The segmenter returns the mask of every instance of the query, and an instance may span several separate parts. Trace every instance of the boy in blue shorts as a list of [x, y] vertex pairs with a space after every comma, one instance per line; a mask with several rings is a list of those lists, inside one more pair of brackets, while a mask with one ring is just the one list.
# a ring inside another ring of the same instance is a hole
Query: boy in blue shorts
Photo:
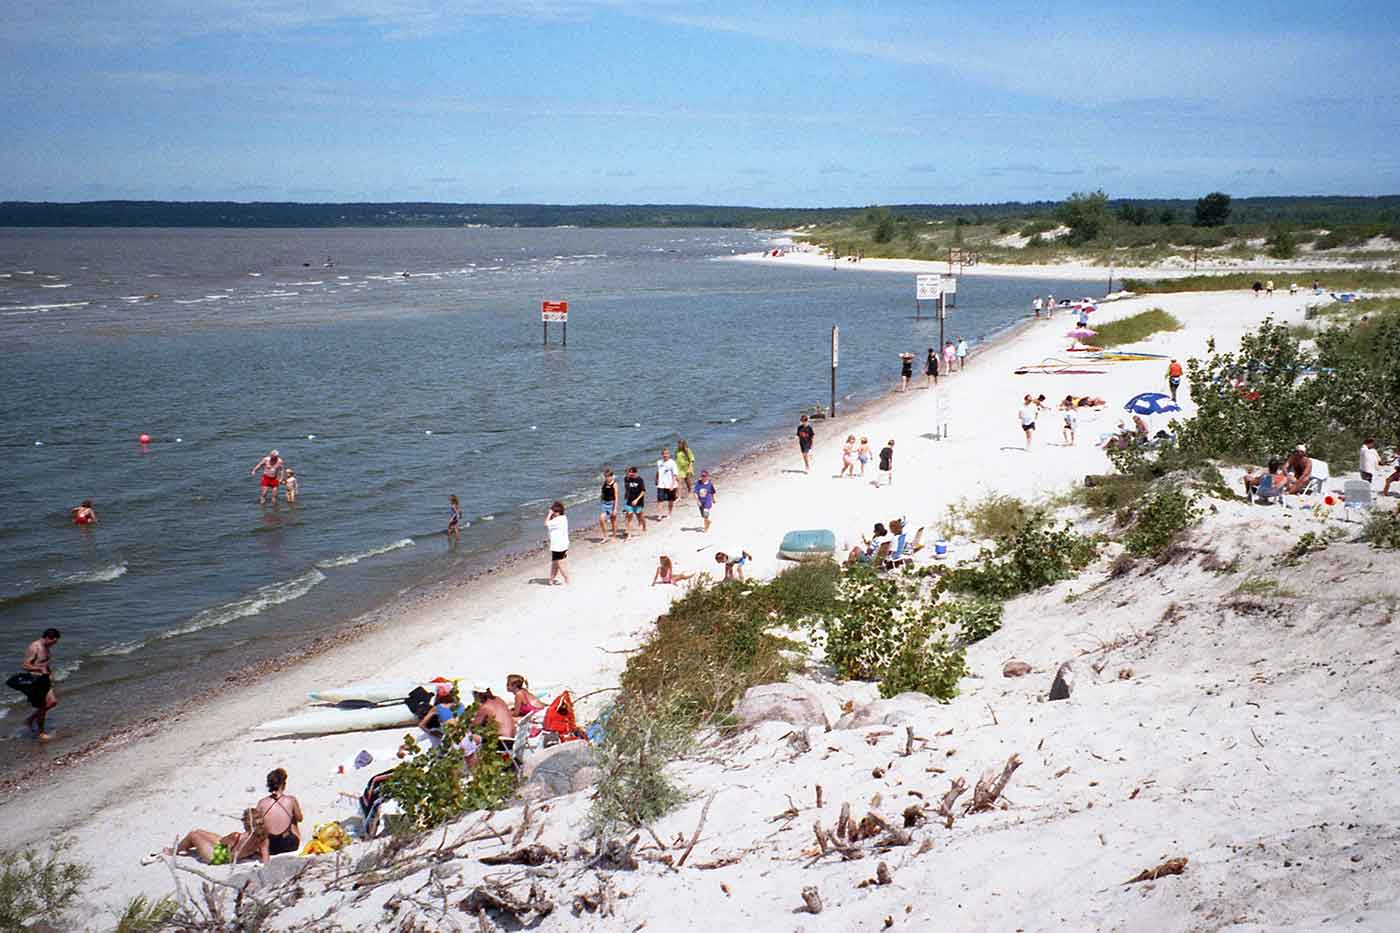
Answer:
[[694, 491], [701, 516], [704, 522], [703, 533], [709, 533], [711, 522], [710, 516], [716, 496], [716, 489], [707, 470], [702, 470], [699, 479], [694, 485]]
[[642, 532], [646, 532], [646, 520], [644, 512], [646, 490], [645, 483], [636, 466], [630, 466], [624, 476], [623, 487], [624, 538], [630, 539], [630, 530], [633, 517], [637, 517]]

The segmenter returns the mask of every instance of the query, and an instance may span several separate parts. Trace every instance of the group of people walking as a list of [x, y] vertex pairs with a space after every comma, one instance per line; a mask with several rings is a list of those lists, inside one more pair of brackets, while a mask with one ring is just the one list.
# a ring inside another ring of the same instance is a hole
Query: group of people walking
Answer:
[[[968, 345], [965, 338], [960, 337], [956, 342], [950, 339], [946, 341], [941, 351], [933, 347], [928, 348], [923, 368], [926, 378], [926, 387], [936, 384], [940, 374], [946, 375], [965, 368], [968, 351]], [[903, 351], [900, 355], [901, 365], [901, 374], [900, 391], [908, 391], [913, 377], [914, 354]]]

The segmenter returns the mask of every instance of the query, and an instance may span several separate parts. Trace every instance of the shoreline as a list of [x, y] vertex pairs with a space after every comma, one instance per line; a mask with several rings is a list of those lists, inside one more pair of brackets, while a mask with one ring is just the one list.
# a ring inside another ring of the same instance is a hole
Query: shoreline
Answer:
[[[1107, 465], [1103, 453], [1091, 444], [1099, 425], [1085, 423], [1078, 447], [1058, 447], [1058, 421], [1050, 414], [1028, 462], [1012, 420], [1022, 392], [1064, 393], [1084, 384], [1103, 395], [1156, 382], [1157, 366], [1131, 365], [1097, 377], [1009, 376], [1019, 359], [1039, 358], [1063, 343], [1058, 327], [1043, 328], [1026, 318], [980, 346], [967, 372], [941, 378], [938, 390], [888, 391], [818, 426], [811, 474], [802, 473], [797, 451], [780, 437], [759, 444], [719, 472], [714, 533], [706, 537], [686, 527], [695, 521], [693, 500], [683, 500], [675, 516], [634, 541], [581, 545], [596, 534], [596, 512], [576, 524], [571, 587], [537, 586], [546, 571], [546, 556], [524, 554], [474, 579], [420, 594], [412, 603], [354, 631], [345, 643], [242, 684], [191, 685], [189, 695], [170, 699], [171, 715], [143, 723], [79, 760], [53, 763], [42, 784], [10, 793], [14, 844], [20, 846], [98, 825], [117, 842], [99, 847], [79, 831], [76, 853], [98, 867], [89, 897], [102, 905], [118, 904], [134, 893], [162, 894], [170, 882], [163, 870], [139, 868], [139, 856], [192, 827], [227, 826], [270, 768], [286, 767], [311, 824], [346, 815], [340, 793], [358, 790], [368, 772], [337, 775], [335, 766], [362, 749], [396, 744], [396, 731], [287, 739], [255, 737], [249, 727], [295, 710], [309, 690], [363, 679], [444, 674], [485, 681], [499, 688], [507, 673], [523, 673], [539, 686], [570, 687], [578, 696], [614, 684], [626, 654], [679, 592], [646, 585], [659, 552], [672, 555], [679, 572], [711, 572], [713, 547], [739, 545], [753, 553], [752, 575], [766, 579], [787, 565], [774, 553], [784, 530], [826, 526], [847, 542], [877, 519], [908, 514], [912, 527], [934, 524], [950, 504], [998, 490], [1032, 500]], [[1106, 305], [1098, 314], [1110, 318], [1160, 304], [1182, 317], [1185, 329], [1147, 341], [1162, 352], [1197, 353], [1209, 336], [1226, 345], [1268, 313], [1301, 312], [1302, 304], [1281, 296], [1264, 304], [1244, 295], [1193, 293], [1149, 296]], [[845, 433], [867, 434], [876, 448], [889, 436], [898, 440], [894, 486], [832, 479]], [[951, 426], [947, 440], [926, 440], [935, 412]], [[581, 703], [586, 720], [606, 698]]]

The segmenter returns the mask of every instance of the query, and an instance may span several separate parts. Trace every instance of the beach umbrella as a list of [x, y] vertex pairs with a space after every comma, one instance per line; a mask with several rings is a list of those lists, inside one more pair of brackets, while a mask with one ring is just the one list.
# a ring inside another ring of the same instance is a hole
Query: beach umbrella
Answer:
[[1066, 333], [1067, 337], [1080, 340], [1090, 338], [1096, 336], [1097, 331], [1087, 328], [1077, 328]]
[[1135, 414], [1148, 415], [1162, 414], [1181, 411], [1180, 407], [1167, 394], [1155, 392], [1149, 392], [1136, 395], [1125, 404], [1124, 410]]

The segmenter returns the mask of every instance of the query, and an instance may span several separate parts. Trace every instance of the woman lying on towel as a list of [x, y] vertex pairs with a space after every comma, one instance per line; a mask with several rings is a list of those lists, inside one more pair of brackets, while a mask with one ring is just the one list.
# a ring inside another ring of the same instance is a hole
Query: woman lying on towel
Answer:
[[1106, 399], [1091, 396], [1079, 397], [1067, 395], [1058, 406], [1060, 410], [1072, 410], [1080, 408], [1097, 408], [1106, 405]]
[[261, 853], [266, 832], [263, 826], [262, 814], [255, 808], [247, 808], [243, 814], [243, 831], [220, 836], [212, 831], [197, 829], [190, 831], [179, 841], [174, 849], [167, 848], [162, 851], [167, 856], [184, 855], [193, 856], [203, 863], [211, 865], [228, 865], [241, 860], [259, 857], [266, 863], [267, 855]]

